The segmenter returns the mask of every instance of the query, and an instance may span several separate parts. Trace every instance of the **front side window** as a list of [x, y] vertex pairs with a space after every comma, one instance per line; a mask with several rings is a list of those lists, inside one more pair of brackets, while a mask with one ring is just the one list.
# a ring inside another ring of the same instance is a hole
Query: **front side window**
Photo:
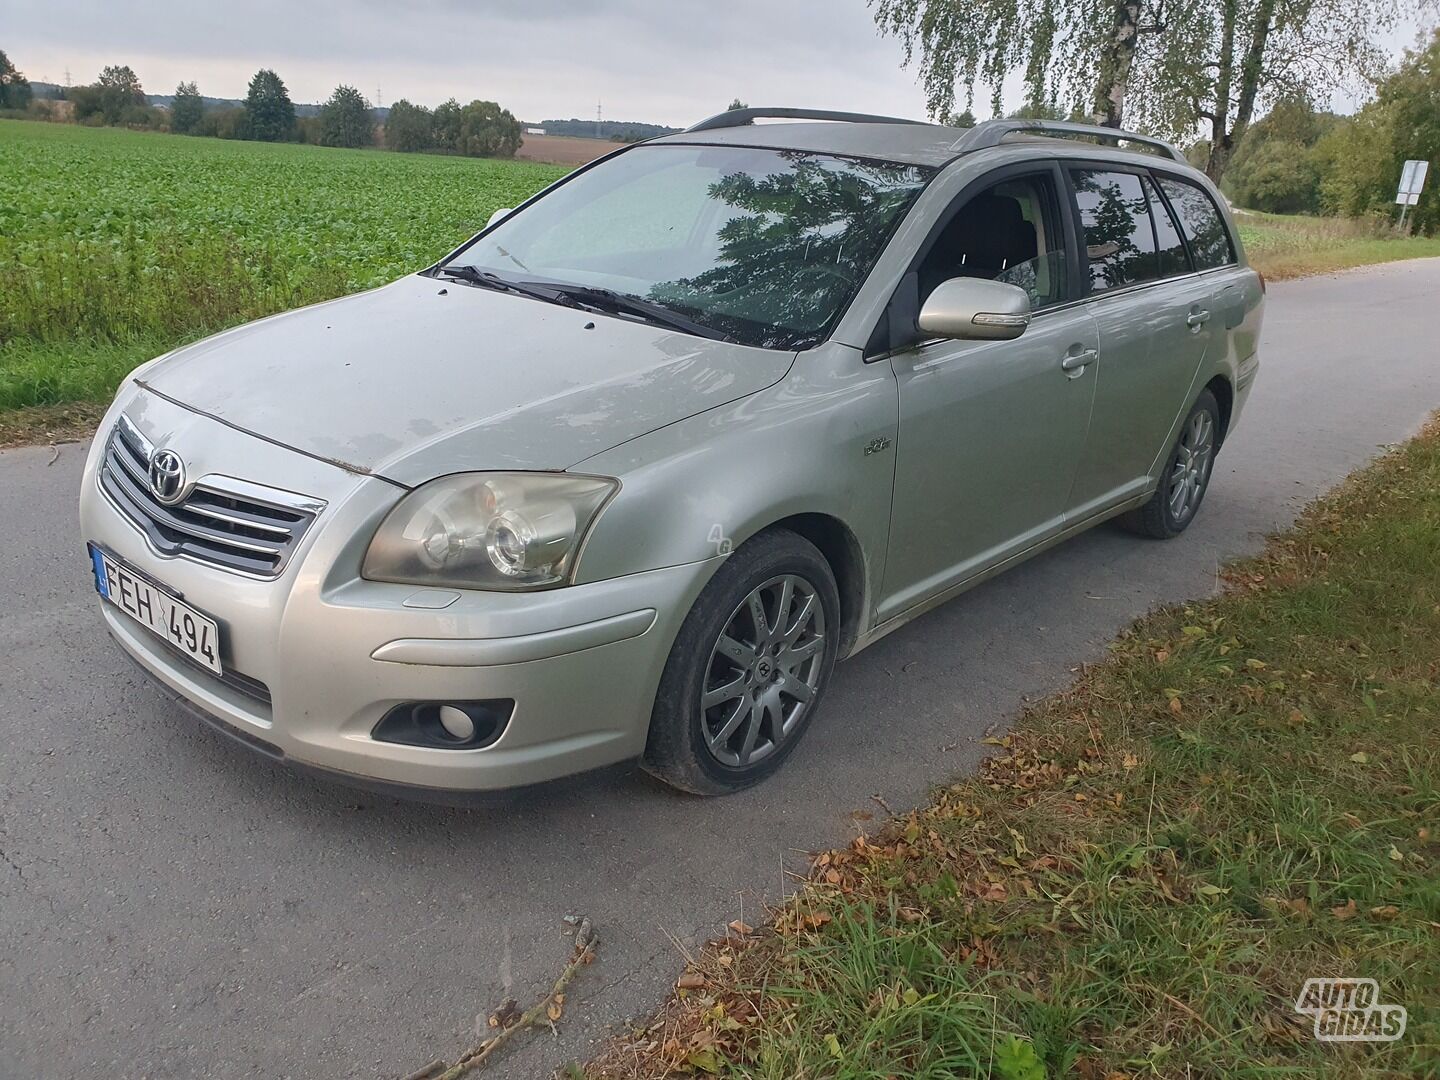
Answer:
[[1228, 232], [1217, 208], [1210, 196], [1195, 183], [1161, 175], [1158, 183], [1178, 216], [1189, 242], [1197, 271], [1213, 269], [1235, 262], [1236, 257]]
[[1072, 174], [1089, 267], [1092, 292], [1099, 292], [1159, 278], [1160, 269], [1148, 200], [1138, 174], [1077, 169]]
[[668, 310], [716, 336], [755, 346], [789, 349], [807, 348], [823, 340], [875, 263], [891, 233], [934, 170], [919, 166], [844, 159], [814, 153], [722, 146], [658, 145], [630, 150], [581, 174], [509, 218], [462, 250], [446, 267], [466, 266], [508, 281], [578, 296], [601, 290]]
[[1065, 231], [1060, 220], [1050, 172], [1004, 180], [968, 198], [942, 230], [918, 270], [921, 303], [939, 283], [954, 277], [981, 277], [1012, 284], [1026, 290], [1036, 311], [1065, 300]]

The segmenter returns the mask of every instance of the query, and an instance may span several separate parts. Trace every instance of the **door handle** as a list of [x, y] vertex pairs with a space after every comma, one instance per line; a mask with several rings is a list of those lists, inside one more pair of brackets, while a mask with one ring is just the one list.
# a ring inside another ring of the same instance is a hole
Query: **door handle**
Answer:
[[1087, 366], [1098, 358], [1098, 352], [1093, 349], [1086, 349], [1079, 352], [1069, 353], [1062, 358], [1061, 367], [1064, 371], [1078, 374]]
[[1210, 320], [1212, 315], [1209, 310], [1201, 309], [1191, 311], [1186, 320], [1187, 326], [1193, 329], [1197, 329], [1202, 326]]

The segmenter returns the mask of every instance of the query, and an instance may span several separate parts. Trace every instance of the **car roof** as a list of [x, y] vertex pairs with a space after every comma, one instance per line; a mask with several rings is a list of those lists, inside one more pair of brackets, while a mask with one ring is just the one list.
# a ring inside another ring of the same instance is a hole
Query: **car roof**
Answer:
[[812, 121], [756, 124], [743, 119], [727, 125], [725, 113], [696, 128], [651, 140], [647, 144], [727, 145], [803, 151], [937, 167], [979, 150], [1025, 147], [1059, 153], [1076, 152], [1132, 163], [1149, 164], [1157, 161], [1157, 153], [1050, 136], [1117, 137], [1146, 144], [1159, 151], [1159, 159], [1189, 168], [1183, 157], [1168, 144], [1132, 133], [1063, 122], [998, 120], [985, 122], [973, 128], [958, 128], [939, 124], [871, 118], [852, 121]]

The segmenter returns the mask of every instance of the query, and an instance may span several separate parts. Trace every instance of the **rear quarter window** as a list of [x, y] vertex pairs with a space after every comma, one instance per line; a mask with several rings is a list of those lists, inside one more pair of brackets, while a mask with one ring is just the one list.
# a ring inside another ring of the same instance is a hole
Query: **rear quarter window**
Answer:
[[1236, 262], [1237, 258], [1230, 236], [1218, 209], [1209, 194], [1196, 184], [1173, 177], [1158, 176], [1158, 183], [1175, 212], [1188, 239], [1196, 270], [1214, 269]]

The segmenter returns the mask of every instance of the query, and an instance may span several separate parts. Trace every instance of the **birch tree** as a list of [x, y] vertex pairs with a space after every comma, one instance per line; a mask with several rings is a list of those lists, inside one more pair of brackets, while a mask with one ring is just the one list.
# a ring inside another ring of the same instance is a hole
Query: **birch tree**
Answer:
[[1358, 86], [1381, 71], [1385, 60], [1377, 44], [1405, 11], [1440, 9], [1436, 0], [1355, 0], [870, 0], [879, 30], [902, 41], [907, 66], [917, 58], [931, 116], [949, 113], [962, 93], [968, 107], [979, 89], [987, 89], [997, 115], [1005, 77], [1020, 73], [1028, 107], [1067, 106], [1086, 111], [1099, 123], [1117, 127], [1124, 124], [1186, 142], [1204, 133], [1210, 144], [1207, 172], [1218, 181], [1257, 110], [1279, 97], [1302, 93], [1320, 101], [1347, 82]]

